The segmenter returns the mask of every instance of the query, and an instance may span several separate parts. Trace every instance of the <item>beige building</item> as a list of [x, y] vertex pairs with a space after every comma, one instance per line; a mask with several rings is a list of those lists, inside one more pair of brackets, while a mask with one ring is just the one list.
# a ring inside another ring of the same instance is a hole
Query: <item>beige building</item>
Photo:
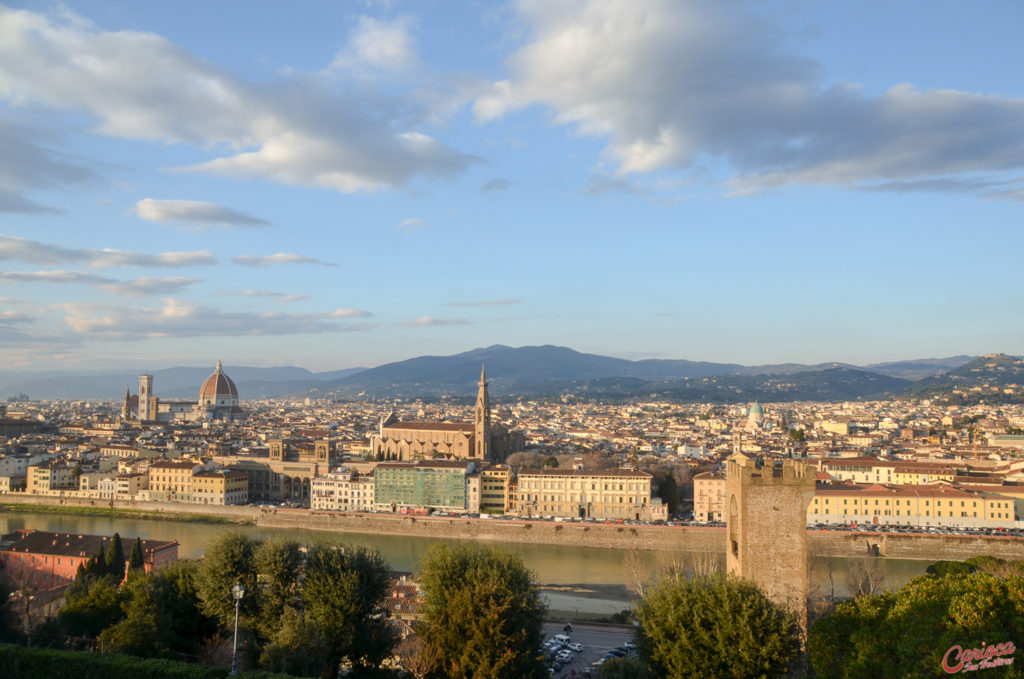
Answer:
[[721, 472], [704, 472], [693, 476], [694, 492], [694, 520], [703, 522], [714, 521], [720, 522], [725, 520], [725, 501], [726, 489], [725, 474]]
[[150, 465], [148, 470], [149, 484], [149, 499], [156, 501], [169, 501], [190, 502], [192, 489], [192, 475], [202, 470], [202, 465], [196, 462], [184, 461], [160, 461]]
[[29, 494], [47, 494], [53, 491], [77, 489], [76, 468], [54, 461], [29, 466], [27, 471], [26, 490]]
[[353, 469], [342, 468], [320, 477], [314, 478], [311, 482], [311, 490], [310, 505], [312, 509], [351, 511], [371, 511], [374, 506], [374, 480], [372, 471], [365, 475]]
[[660, 499], [651, 497], [651, 475], [644, 472], [623, 469], [604, 472], [589, 472], [581, 470], [546, 469], [538, 472], [522, 472], [518, 474], [516, 496], [516, 512], [521, 516], [546, 516], [583, 519], [654, 521], [667, 519], [667, 508]]
[[892, 462], [872, 457], [852, 457], [836, 459], [826, 458], [818, 460], [818, 469], [828, 474], [836, 481], [851, 481], [857, 483], [893, 483], [896, 464]]
[[505, 465], [489, 465], [480, 471], [480, 487], [479, 512], [486, 514], [504, 514], [511, 510], [509, 504], [511, 479], [511, 470]]
[[894, 525], [918, 527], [941, 526], [980, 528], [1011, 528], [1015, 526], [1014, 498], [994, 493], [971, 491], [955, 486], [940, 484], [928, 485], [850, 484], [820, 485], [808, 510], [808, 523], [879, 525]]
[[248, 500], [248, 477], [242, 472], [218, 469], [200, 471], [193, 474], [191, 481], [191, 502], [198, 504], [223, 505], [238, 505], [245, 504]]

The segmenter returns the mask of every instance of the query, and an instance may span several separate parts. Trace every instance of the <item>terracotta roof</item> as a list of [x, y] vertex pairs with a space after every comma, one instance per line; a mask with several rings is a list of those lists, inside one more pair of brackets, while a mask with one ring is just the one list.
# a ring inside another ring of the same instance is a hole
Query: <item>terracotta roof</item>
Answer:
[[[111, 537], [81, 534], [53, 533], [33, 530], [19, 529], [0, 538], [0, 551], [57, 556], [93, 556], [101, 545], [105, 551], [111, 540]], [[141, 539], [144, 553], [164, 550], [179, 545], [176, 541]], [[122, 541], [127, 558], [134, 538], [123, 537]]]
[[383, 427], [384, 430], [393, 429], [452, 431], [463, 431], [469, 433], [473, 433], [475, 429], [473, 424], [454, 423], [444, 422], [426, 422], [411, 421], [407, 422], [396, 422]]

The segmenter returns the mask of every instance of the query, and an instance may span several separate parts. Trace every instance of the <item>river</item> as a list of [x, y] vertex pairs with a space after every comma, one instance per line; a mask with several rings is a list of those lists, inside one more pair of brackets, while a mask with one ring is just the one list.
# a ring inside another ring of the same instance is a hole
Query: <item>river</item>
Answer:
[[[359, 545], [379, 550], [395, 571], [415, 571], [419, 558], [436, 539], [376, 534], [358, 534], [261, 528], [250, 525], [194, 523], [156, 519], [110, 517], [21, 511], [0, 511], [0, 535], [24, 528], [78, 534], [111, 535], [117, 531], [125, 541], [136, 537], [178, 541], [180, 558], [200, 557], [207, 544], [226, 531], [240, 531], [257, 538], [285, 537], [308, 542], [321, 541]], [[526, 565], [535, 572], [552, 613], [567, 617], [608, 615], [629, 607], [632, 597], [628, 584], [645, 579], [666, 565], [671, 556], [654, 552], [550, 545], [508, 544], [505, 548], [520, 555]], [[834, 588], [836, 596], [846, 596], [850, 560], [830, 557], [811, 570], [812, 584], [825, 593]], [[923, 573], [929, 561], [884, 558], [878, 560], [888, 587], [897, 587]], [[689, 555], [688, 565], [724, 568], [724, 555]]]

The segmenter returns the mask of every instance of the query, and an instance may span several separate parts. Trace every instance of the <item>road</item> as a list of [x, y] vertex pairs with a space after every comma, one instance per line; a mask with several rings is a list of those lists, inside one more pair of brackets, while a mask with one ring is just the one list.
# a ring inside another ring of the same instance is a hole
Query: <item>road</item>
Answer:
[[574, 659], [554, 675], [564, 678], [579, 676], [607, 651], [613, 648], [620, 647], [633, 638], [632, 628], [627, 625], [598, 625], [583, 623], [572, 623], [572, 633], [564, 631], [565, 622], [552, 621], [544, 623], [544, 641], [560, 633], [565, 633], [575, 642], [583, 645], [583, 651], [575, 655]]

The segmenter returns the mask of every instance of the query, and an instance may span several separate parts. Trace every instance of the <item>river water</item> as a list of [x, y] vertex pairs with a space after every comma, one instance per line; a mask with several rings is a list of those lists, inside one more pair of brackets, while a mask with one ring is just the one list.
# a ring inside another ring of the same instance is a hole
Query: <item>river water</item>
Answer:
[[[226, 531], [240, 531], [257, 538], [285, 537], [303, 542], [323, 541], [365, 546], [380, 551], [395, 571], [415, 571], [420, 557], [436, 539], [376, 534], [360, 534], [263, 528], [247, 525], [193, 523], [147, 518], [143, 519], [13, 511], [0, 511], [0, 535], [22, 528], [77, 534], [111, 535], [117, 531], [125, 541], [138, 537], [179, 542], [179, 558], [195, 558], [201, 556], [207, 544]], [[630, 590], [630, 584], [644, 580], [673, 560], [673, 555], [642, 551], [551, 545], [506, 544], [505, 548], [520, 555], [526, 565], [534, 571], [552, 612], [568, 617], [576, 614], [590, 616], [611, 614], [627, 608], [634, 597]], [[850, 559], [832, 558], [823, 560], [811, 571], [812, 585], [826, 593], [833, 590], [836, 596], [846, 596]], [[897, 587], [923, 573], [929, 561], [899, 559], [878, 559], [887, 587]], [[682, 557], [690, 567], [724, 568], [724, 555], [689, 554]]]

